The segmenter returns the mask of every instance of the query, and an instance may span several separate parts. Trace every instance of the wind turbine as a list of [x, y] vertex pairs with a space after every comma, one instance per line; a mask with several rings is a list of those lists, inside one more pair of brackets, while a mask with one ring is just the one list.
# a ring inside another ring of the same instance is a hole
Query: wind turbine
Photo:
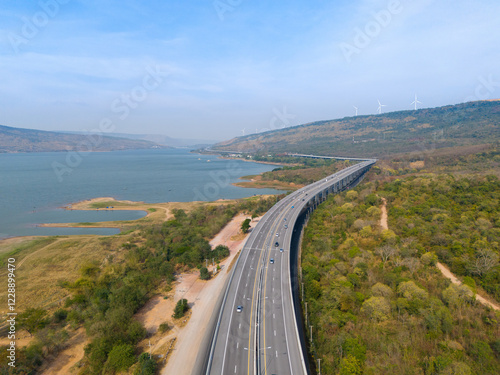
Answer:
[[242, 134], [244, 137], [245, 133], [245, 129], [246, 128], [242, 129]]
[[355, 116], [358, 116], [358, 108], [355, 106], [352, 107], [355, 109]]
[[418, 101], [417, 96], [417, 94], [415, 94], [415, 101], [410, 104], [413, 105], [414, 105], [414, 109], [417, 110], [417, 104], [422, 104], [422, 102]]
[[382, 107], [385, 107], [386, 105], [381, 104], [380, 100], [378, 100], [379, 107], [378, 108], [378, 113], [381, 114], [382, 112]]

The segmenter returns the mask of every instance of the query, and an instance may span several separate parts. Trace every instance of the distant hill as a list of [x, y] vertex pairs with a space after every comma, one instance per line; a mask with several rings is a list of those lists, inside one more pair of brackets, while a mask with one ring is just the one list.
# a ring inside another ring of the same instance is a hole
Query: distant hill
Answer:
[[351, 117], [336, 120], [320, 121], [289, 128], [239, 137], [214, 145], [211, 150], [246, 152], [258, 154], [288, 152], [292, 152], [322, 155], [379, 157], [392, 154], [418, 151], [421, 152], [446, 147], [462, 146], [498, 142], [500, 137], [500, 100], [472, 102], [436, 108], [394, 112], [385, 114]]
[[70, 150], [75, 151], [108, 151], [138, 149], [163, 148], [168, 148], [153, 142], [142, 140], [135, 140], [105, 136], [98, 137], [98, 136], [63, 133], [28, 129], [16, 128], [0, 125], [0, 153], [31, 152], [41, 152], [64, 151]]
[[[138, 140], [144, 140], [154, 142], [158, 144], [164, 145], [172, 147], [188, 147], [197, 148], [206, 147], [214, 144], [219, 142], [215, 140], [197, 139], [193, 139], [173, 138], [165, 135], [155, 134], [139, 134], [117, 133], [112, 133], [107, 136], [113, 137], [124, 138]], [[80, 132], [62, 132], [60, 133], [75, 134], [85, 134]]]

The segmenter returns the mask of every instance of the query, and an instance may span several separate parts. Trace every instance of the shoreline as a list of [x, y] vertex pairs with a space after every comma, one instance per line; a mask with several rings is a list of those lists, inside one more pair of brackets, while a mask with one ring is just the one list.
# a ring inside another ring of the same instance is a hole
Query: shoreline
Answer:
[[[144, 223], [157, 221], [162, 222], [169, 220], [173, 216], [172, 211], [176, 209], [182, 209], [188, 211], [203, 205], [216, 205], [234, 202], [235, 199], [221, 199], [214, 201], [167, 202], [155, 203], [136, 202], [127, 200], [117, 200], [112, 197], [99, 197], [68, 204], [58, 208], [68, 210], [97, 211], [108, 211], [112, 209], [91, 207], [95, 204], [113, 204], [113, 210], [118, 210], [143, 211], [147, 214], [144, 217], [134, 220], [94, 222], [89, 225], [77, 225], [81, 223], [43, 223], [36, 225], [40, 227], [59, 228], [108, 228], [125, 230], [136, 223]], [[53, 237], [102, 236], [99, 234], [81, 234], [63, 235], [41, 235], [9, 236], [4, 238], [0, 238], [0, 253], [4, 247], [16, 246], [24, 242]], [[259, 196], [267, 196], [263, 194]]]

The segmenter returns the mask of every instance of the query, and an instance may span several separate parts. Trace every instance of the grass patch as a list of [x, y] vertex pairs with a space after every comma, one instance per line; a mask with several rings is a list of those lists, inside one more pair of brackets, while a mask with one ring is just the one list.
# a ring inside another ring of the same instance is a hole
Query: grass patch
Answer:
[[51, 237], [39, 239], [25, 243], [15, 248], [11, 251], [1, 254], [0, 255], [0, 265], [3, 266], [5, 265], [8, 258], [15, 257], [26, 251], [33, 252], [46, 246], [54, 242], [58, 237]]
[[156, 212], [158, 210], [155, 208], [148, 208], [148, 211], [152, 213]]
[[82, 222], [75, 225], [80, 226], [94, 226], [98, 224], [91, 222], [90, 222]]

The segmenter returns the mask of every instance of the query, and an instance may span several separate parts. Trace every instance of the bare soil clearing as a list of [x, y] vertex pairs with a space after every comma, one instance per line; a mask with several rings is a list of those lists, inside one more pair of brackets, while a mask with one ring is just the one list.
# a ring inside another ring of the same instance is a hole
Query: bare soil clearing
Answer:
[[381, 207], [381, 214], [380, 225], [383, 230], [388, 230], [388, 219], [386, 203], [386, 199], [384, 198], [382, 198], [383, 204]]
[[[437, 265], [438, 268], [444, 276], [450, 280], [453, 284], [460, 285], [463, 283], [453, 274], [451, 272], [446, 266], [438, 262]], [[489, 301], [483, 297], [477, 294], [475, 294], [475, 296], [476, 300], [483, 304], [492, 308], [495, 310], [500, 310], [500, 306]]]
[[[235, 256], [242, 248], [247, 237], [235, 241], [233, 237], [239, 233], [242, 222], [248, 217], [245, 215], [237, 215], [210, 243], [213, 247], [220, 245], [228, 246], [230, 250], [230, 256], [221, 263], [221, 271], [209, 281], [200, 281], [198, 273], [183, 274], [177, 286], [174, 299], [186, 298], [191, 306], [191, 316], [185, 327], [179, 329], [173, 353], [169, 359], [166, 366], [162, 369], [161, 374], [191, 374], [204, 336], [218, 297], [223, 291], [226, 279], [229, 275], [229, 265]], [[250, 225], [255, 226], [259, 219], [255, 219]], [[208, 267], [211, 272], [212, 267]]]
[[84, 349], [88, 342], [86, 337], [84, 328], [80, 328], [72, 338], [68, 342], [68, 348], [61, 352], [54, 361], [50, 362], [48, 366], [40, 370], [40, 374], [45, 375], [58, 375], [75, 374], [79, 372], [77, 366], [78, 362], [84, 358]]

